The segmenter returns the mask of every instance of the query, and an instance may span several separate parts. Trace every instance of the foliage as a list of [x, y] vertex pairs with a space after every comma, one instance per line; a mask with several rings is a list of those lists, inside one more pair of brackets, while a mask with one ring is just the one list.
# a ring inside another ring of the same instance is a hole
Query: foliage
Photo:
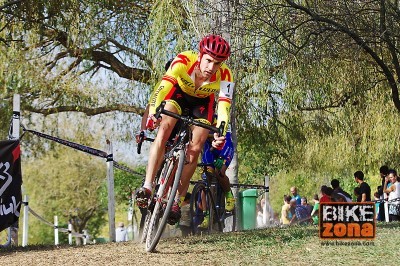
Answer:
[[[73, 225], [75, 231], [81, 232], [85, 229], [89, 230], [90, 234], [96, 234], [100, 226], [105, 222], [103, 217], [106, 212], [107, 203], [99, 199], [99, 193], [102, 186], [106, 179], [105, 163], [96, 158], [74, 151], [69, 148], [57, 147], [54, 151], [50, 151], [41, 158], [25, 161], [23, 169], [24, 183], [24, 194], [28, 194], [30, 199], [29, 206], [36, 212], [48, 221], [52, 222], [54, 214], [58, 216], [60, 224], [70, 221]], [[53, 237], [52, 229], [43, 226], [38, 220], [30, 219], [30, 243], [40, 243], [52, 241]]]
[[124, 204], [124, 205], [128, 204], [135, 192], [137, 188], [141, 186], [143, 181], [145, 172], [143, 166], [135, 169], [138, 173], [142, 173], [142, 175], [134, 175], [118, 169], [114, 170], [114, 188], [116, 200], [116, 204]]

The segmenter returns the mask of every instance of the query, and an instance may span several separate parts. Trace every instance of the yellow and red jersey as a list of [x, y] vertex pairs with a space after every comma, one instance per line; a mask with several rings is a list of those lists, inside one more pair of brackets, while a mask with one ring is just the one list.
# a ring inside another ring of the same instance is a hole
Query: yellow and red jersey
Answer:
[[185, 51], [176, 56], [168, 70], [163, 77], [161, 82], [157, 84], [155, 89], [152, 94], [150, 101], [150, 114], [154, 114], [156, 109], [164, 99], [171, 89], [172, 89], [177, 83], [183, 92], [191, 96], [199, 98], [205, 98], [213, 94], [218, 95], [218, 121], [217, 126], [223, 121], [225, 121], [227, 126], [229, 121], [230, 108], [233, 95], [234, 85], [233, 76], [231, 71], [227, 65], [223, 62], [216, 73], [207, 81], [203, 83], [200, 87], [195, 88], [195, 79], [194, 68], [199, 65], [198, 58], [198, 53], [194, 51]]

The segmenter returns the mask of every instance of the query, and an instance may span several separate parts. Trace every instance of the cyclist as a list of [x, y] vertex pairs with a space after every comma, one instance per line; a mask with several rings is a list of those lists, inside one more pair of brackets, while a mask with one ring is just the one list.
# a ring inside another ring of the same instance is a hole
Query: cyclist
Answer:
[[225, 208], [228, 212], [233, 210], [235, 201], [231, 190], [230, 185], [229, 179], [226, 174], [226, 171], [230, 164], [233, 158], [234, 154], [234, 146], [231, 137], [231, 133], [228, 126], [228, 129], [226, 135], [226, 142], [223, 149], [219, 150], [212, 147], [212, 136], [209, 135], [209, 137], [205, 143], [202, 156], [202, 163], [211, 165], [207, 167], [207, 172], [214, 173], [216, 170], [216, 176], [225, 194], [226, 202]]
[[[208, 138], [204, 145], [204, 148], [202, 158], [202, 163], [211, 165], [207, 167], [207, 172], [215, 173], [219, 183], [222, 189], [225, 194], [225, 210], [229, 212], [233, 210], [235, 205], [235, 199], [232, 193], [230, 185], [229, 179], [226, 174], [226, 171], [230, 164], [234, 155], [234, 148], [231, 135], [229, 128], [225, 136], [226, 138], [226, 142], [222, 150], [214, 149], [212, 146], [212, 138]], [[200, 227], [204, 228], [208, 227], [209, 220], [209, 216], [207, 214]], [[204, 202], [201, 206], [206, 206]], [[203, 198], [206, 195], [202, 195]], [[204, 211], [208, 210], [202, 209]]]
[[[144, 185], [138, 191], [136, 197], [139, 207], [146, 207], [152, 192], [154, 179], [157, 170], [160, 166], [164, 153], [164, 148], [177, 120], [168, 116], [163, 116], [162, 122], [154, 117], [157, 107], [164, 99], [167, 103], [164, 109], [181, 115], [182, 109], [188, 109], [192, 117], [211, 125], [214, 112], [213, 105], [216, 94], [218, 94], [218, 116], [217, 127], [223, 120], [228, 124], [234, 85], [232, 72], [224, 62], [230, 55], [230, 47], [227, 41], [216, 35], [207, 35], [199, 42], [199, 53], [192, 51], [185, 51], [176, 56], [161, 81], [155, 89], [150, 100], [149, 116], [145, 128], [153, 129], [159, 126], [156, 138], [151, 146]], [[187, 148], [186, 158], [188, 162], [183, 169], [181, 181], [176, 198], [171, 210], [170, 219], [172, 225], [180, 219], [180, 206], [181, 198], [184, 198], [191, 178], [196, 168], [198, 157], [208, 136], [208, 130], [203, 128], [194, 126], [192, 130], [192, 139]], [[226, 138], [215, 133], [212, 146], [217, 149], [222, 149], [225, 143]]]

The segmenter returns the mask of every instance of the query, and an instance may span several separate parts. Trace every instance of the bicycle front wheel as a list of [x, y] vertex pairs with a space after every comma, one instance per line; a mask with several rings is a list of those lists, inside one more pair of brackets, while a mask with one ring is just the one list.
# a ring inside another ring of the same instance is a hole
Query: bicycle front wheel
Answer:
[[155, 198], [156, 202], [147, 228], [146, 247], [146, 252], [153, 252], [161, 237], [165, 227], [172, 206], [174, 202], [180, 179], [185, 161], [185, 157], [184, 150], [182, 149], [175, 152], [174, 156], [170, 159], [165, 161], [162, 175], [159, 181], [159, 187]]

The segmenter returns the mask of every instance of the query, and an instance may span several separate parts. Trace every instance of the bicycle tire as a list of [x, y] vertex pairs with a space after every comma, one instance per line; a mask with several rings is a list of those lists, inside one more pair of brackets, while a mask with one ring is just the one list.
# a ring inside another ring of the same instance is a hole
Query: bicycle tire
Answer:
[[210, 232], [216, 231], [221, 232], [223, 232], [224, 226], [223, 219], [224, 221], [224, 216], [223, 216], [225, 211], [224, 206], [225, 202], [223, 197], [222, 200], [217, 193], [218, 187], [210, 187], [210, 192], [209, 199], [210, 203], [209, 205], [213, 207], [210, 210], [210, 221], [212, 221], [211, 225], [210, 226]]
[[[177, 191], [182, 171], [185, 161], [185, 152], [182, 148], [176, 152], [175, 160], [167, 161], [166, 172], [162, 173], [165, 174], [164, 180], [160, 179], [161, 183], [157, 192], [157, 200], [148, 225], [148, 230], [146, 240], [146, 252], [153, 252], [155, 249], [160, 239], [165, 227], [172, 206], [175, 199], [175, 195]], [[168, 187], [170, 183], [172, 177], [173, 181], [172, 188]], [[163, 200], [166, 193], [168, 193], [167, 197], [165, 201]], [[167, 203], [165, 208], [163, 208], [166, 200]], [[175, 172], [174, 169], [175, 167], [177, 167]]]
[[224, 232], [232, 232], [236, 230], [236, 214], [235, 209], [229, 212], [225, 210], [225, 197], [221, 187], [217, 189], [220, 190], [216, 193], [218, 194], [217, 199], [218, 203], [217, 208], [218, 217], [220, 217], [219, 226], [219, 231]]
[[[142, 209], [144, 208], [139, 208], [141, 213], [140, 228], [139, 227], [140, 238], [139, 243], [144, 243], [146, 240], [148, 229], [148, 227], [152, 213], [152, 211], [154, 208], [154, 195], [157, 191], [159, 186], [158, 185], [155, 187], [155, 191], [152, 195], [148, 208]], [[156, 176], [155, 181], [158, 184], [164, 168], [165, 161], [165, 159], [157, 172]]]
[[138, 243], [144, 243], [146, 240], [148, 229], [149, 223], [151, 218], [151, 214], [152, 214], [150, 210], [146, 210], [146, 213], [144, 214], [142, 214], [141, 220], [141, 224], [143, 220], [143, 228], [140, 230], [142, 231], [140, 235], [140, 242]]
[[[210, 221], [208, 227], [204, 229], [200, 229], [199, 226], [203, 221], [205, 219], [204, 210], [203, 210], [199, 208], [199, 204], [201, 201], [201, 195], [203, 191], [206, 197], [205, 202], [206, 200], [206, 211], [208, 211], [209, 213], [210, 207], [209, 201], [208, 199], [208, 195], [206, 187], [204, 183], [196, 183], [192, 190], [192, 194], [190, 202], [191, 227], [192, 232], [193, 234], [197, 234], [201, 231], [205, 231], [209, 233], [210, 233], [211, 229], [211, 225]], [[208, 218], [211, 219], [211, 217]]]

